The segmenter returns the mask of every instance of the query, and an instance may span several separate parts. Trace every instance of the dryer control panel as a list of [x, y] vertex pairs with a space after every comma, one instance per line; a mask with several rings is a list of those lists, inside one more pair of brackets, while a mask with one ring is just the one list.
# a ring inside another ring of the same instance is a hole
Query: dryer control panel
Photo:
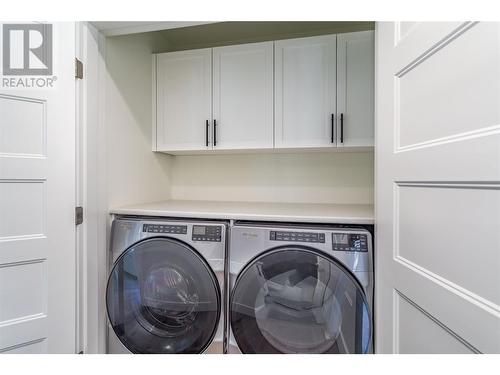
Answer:
[[332, 233], [332, 247], [334, 251], [345, 251], [364, 252], [368, 252], [367, 236], [366, 234], [352, 233]]
[[325, 243], [325, 233], [309, 232], [282, 231], [270, 231], [270, 240], [275, 241], [297, 242], [320, 243]]

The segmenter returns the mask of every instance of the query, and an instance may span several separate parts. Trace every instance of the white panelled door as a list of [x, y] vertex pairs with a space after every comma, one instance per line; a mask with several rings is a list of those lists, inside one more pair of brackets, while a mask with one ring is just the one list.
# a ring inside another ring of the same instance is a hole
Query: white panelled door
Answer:
[[[75, 23], [54, 23], [53, 28], [53, 76], [57, 77], [53, 88], [44, 89], [32, 88], [0, 88], [0, 352], [15, 353], [75, 353], [75, 233], [74, 211], [75, 201], [75, 88], [74, 67], [75, 45]], [[26, 46], [22, 43], [11, 43], [10, 55], [22, 56]], [[43, 49], [44, 57], [50, 50]], [[27, 56], [34, 59], [30, 52]], [[0, 24], [0, 33], [4, 25]]]
[[500, 23], [427, 23], [377, 23], [377, 47], [376, 214], [376, 289], [376, 350], [380, 353], [500, 353]]
[[273, 147], [273, 42], [264, 42], [213, 48], [213, 149], [264, 149]]

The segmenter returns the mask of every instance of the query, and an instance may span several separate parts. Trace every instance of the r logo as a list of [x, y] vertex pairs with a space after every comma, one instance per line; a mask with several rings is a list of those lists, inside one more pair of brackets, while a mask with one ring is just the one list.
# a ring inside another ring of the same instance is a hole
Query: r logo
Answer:
[[52, 24], [3, 24], [3, 75], [52, 75], [53, 66], [52, 61]]

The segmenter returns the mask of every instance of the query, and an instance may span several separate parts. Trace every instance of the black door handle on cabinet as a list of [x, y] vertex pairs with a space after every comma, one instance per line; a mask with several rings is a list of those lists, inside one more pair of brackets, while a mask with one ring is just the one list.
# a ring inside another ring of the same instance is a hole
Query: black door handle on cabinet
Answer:
[[331, 117], [331, 143], [334, 143], [334, 115], [332, 112]]
[[342, 143], [344, 142], [343, 125], [343, 113], [341, 113], [340, 118], [341, 131], [340, 138], [340, 142]]
[[209, 120], [206, 120], [206, 147], [210, 146], [209, 145]]
[[215, 147], [217, 142], [216, 129], [217, 123], [216, 125], [216, 120], [214, 119], [213, 137], [214, 137], [213, 142], [214, 147]]

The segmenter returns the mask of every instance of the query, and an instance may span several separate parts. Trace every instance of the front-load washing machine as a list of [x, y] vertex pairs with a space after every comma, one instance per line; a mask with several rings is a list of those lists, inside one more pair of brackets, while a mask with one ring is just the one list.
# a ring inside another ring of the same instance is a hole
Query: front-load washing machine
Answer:
[[109, 321], [108, 330], [108, 353], [144, 353], [167, 354], [190, 353], [224, 353], [224, 269], [226, 246], [226, 223], [215, 221], [182, 221], [171, 219], [140, 217], [116, 217], [112, 223], [111, 248], [112, 259], [106, 293], [106, 302]]
[[236, 222], [231, 229], [229, 253], [229, 310], [228, 315], [229, 353], [372, 353], [372, 329], [373, 269], [372, 234], [364, 228], [350, 228], [346, 226], [293, 225], [269, 223]]

